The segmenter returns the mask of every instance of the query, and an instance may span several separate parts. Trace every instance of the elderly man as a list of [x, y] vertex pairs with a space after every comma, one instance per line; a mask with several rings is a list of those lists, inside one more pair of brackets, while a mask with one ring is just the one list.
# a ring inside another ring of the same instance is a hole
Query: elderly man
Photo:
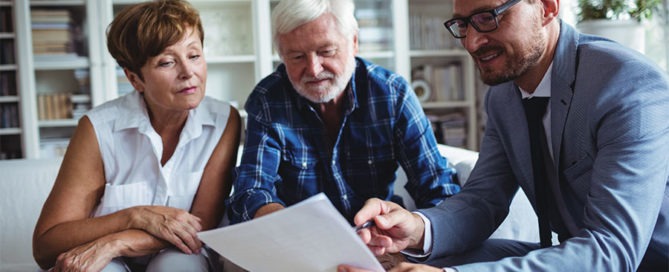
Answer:
[[350, 0], [283, 0], [273, 9], [272, 20], [274, 43], [283, 62], [276, 70], [257, 85], [244, 107], [248, 114], [247, 136], [240, 165], [236, 170], [235, 192], [230, 201], [230, 216], [233, 223], [252, 219], [286, 207], [321, 192], [325, 193], [340, 212], [350, 221], [366, 200], [373, 197], [400, 202], [394, 194], [393, 185], [398, 165], [403, 167], [408, 177], [406, 188], [418, 207], [424, 208], [433, 206], [460, 190], [453, 178], [454, 172], [440, 155], [428, 121], [423, 112], [415, 95], [405, 79], [383, 68], [355, 56], [358, 51], [358, 28], [354, 13], [354, 3]]

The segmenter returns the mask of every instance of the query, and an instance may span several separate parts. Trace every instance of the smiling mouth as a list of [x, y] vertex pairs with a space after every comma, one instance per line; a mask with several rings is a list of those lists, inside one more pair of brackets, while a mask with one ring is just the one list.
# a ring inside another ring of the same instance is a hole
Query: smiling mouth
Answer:
[[480, 48], [480, 49], [476, 51], [471, 55], [480, 63], [484, 63], [489, 62], [500, 56], [501, 56], [504, 51], [502, 48], [489, 46], [485, 48]]
[[491, 60], [499, 56], [501, 54], [497, 53], [489, 53], [483, 56], [478, 57], [479, 61], [484, 62], [490, 61]]

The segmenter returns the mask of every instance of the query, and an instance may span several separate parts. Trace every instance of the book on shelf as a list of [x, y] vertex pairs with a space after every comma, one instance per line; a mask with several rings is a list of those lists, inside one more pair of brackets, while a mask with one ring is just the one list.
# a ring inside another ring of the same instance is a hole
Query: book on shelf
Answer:
[[31, 11], [31, 24], [33, 51], [35, 55], [50, 54], [58, 55], [75, 52], [74, 29], [71, 23], [71, 16], [69, 11], [64, 9], [37, 9]]
[[451, 113], [438, 115], [436, 114], [429, 114], [427, 115], [432, 127], [437, 142], [443, 144], [456, 147], [466, 147], [467, 143], [467, 126], [466, 115], [461, 112], [453, 112]]
[[0, 7], [0, 33], [4, 32], [7, 33], [14, 32], [13, 29], [13, 24], [12, 19], [13, 19], [11, 7]]
[[33, 28], [31, 32], [32, 32], [32, 38], [34, 44], [38, 45], [47, 44], [45, 45], [66, 43], [70, 41], [70, 33], [68, 28], [62, 29], [41, 29]]
[[462, 65], [458, 62], [453, 62], [439, 65], [426, 64], [415, 67], [412, 72], [412, 81], [421, 80], [427, 82], [431, 90], [430, 97], [425, 101], [434, 102], [463, 101], [465, 98], [463, 84], [463, 76]]
[[437, 14], [431, 14], [434, 12], [427, 12], [415, 11], [410, 14], [409, 20], [410, 40], [410, 48], [413, 50], [441, 50], [455, 47], [455, 41], [443, 26], [443, 15]]
[[86, 57], [83, 57], [71, 52], [72, 53], [52, 53], [34, 54], [33, 58], [35, 62], [72, 62], [82, 60], [87, 60]]
[[0, 53], [0, 65], [9, 64], [15, 64], [15, 60], [14, 41], [9, 39], [0, 39], [0, 49], [2, 50]]
[[13, 96], [17, 95], [16, 84], [16, 75], [15, 71], [0, 71], [0, 96]]
[[79, 87], [77, 91], [73, 92], [75, 94], [89, 94], [90, 92], [90, 72], [88, 68], [79, 68], [81, 69], [76, 69], [73, 71], [74, 77], [77, 82]]
[[359, 27], [359, 35], [358, 35], [360, 51], [378, 51], [390, 49], [392, 42], [392, 26], [390, 20], [388, 20], [386, 13], [383, 8], [377, 5], [358, 6], [355, 13]]
[[2, 103], [0, 106], [0, 128], [19, 128], [19, 120], [18, 105], [14, 103]]
[[214, 8], [200, 10], [200, 17], [204, 28], [207, 29], [207, 42], [204, 43], [204, 51], [209, 56], [224, 56], [253, 54], [252, 35], [252, 22], [244, 12], [234, 8], [228, 9]]
[[443, 102], [448, 101], [460, 101], [464, 100], [464, 91], [462, 82], [463, 80], [462, 66], [458, 61], [450, 64], [435, 66], [433, 68], [433, 72], [432, 76], [433, 80], [433, 85], [435, 92], [435, 101]]
[[43, 20], [60, 22], [63, 21], [68, 22], [70, 18], [69, 10], [65, 9], [32, 9], [30, 12], [31, 20], [41, 19]]
[[48, 94], [39, 94], [37, 98], [38, 106], [38, 120], [47, 120], [72, 119], [73, 103], [71, 98], [72, 94], [69, 93], [52, 93]]

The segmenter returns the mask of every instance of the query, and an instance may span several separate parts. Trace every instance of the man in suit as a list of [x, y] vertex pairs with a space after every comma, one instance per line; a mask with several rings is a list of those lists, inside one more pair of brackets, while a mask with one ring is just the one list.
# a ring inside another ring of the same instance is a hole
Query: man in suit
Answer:
[[[558, 19], [559, 0], [454, 0], [454, 18], [444, 24], [475, 60], [483, 81], [492, 86], [486, 95], [485, 102], [488, 119], [478, 161], [461, 193], [446, 200], [436, 207], [411, 213], [391, 203], [377, 199], [368, 201], [354, 219], [356, 225], [374, 219], [376, 226], [358, 233], [375, 254], [400, 251], [428, 264], [462, 272], [467, 271], [669, 271], [669, 144], [669, 85], [666, 74], [640, 55], [609, 40], [582, 34]], [[540, 244], [516, 241], [487, 239], [507, 215], [510, 202], [519, 187], [528, 195], [539, 218], [542, 239]], [[444, 271], [430, 266], [404, 263], [392, 271]], [[547, 100], [548, 104], [532, 115], [524, 100]], [[359, 271], [353, 267], [342, 265], [339, 271]], [[530, 129], [531, 120], [538, 120], [538, 128]], [[551, 231], [557, 234], [551, 241]]]

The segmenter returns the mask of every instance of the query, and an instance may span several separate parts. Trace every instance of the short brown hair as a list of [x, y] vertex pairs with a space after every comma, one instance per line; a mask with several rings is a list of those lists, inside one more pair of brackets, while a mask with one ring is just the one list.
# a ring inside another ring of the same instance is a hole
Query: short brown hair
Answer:
[[185, 36], [188, 26], [199, 32], [201, 43], [204, 39], [204, 33], [198, 11], [186, 1], [180, 0], [156, 0], [158, 1], [145, 2], [129, 6], [120, 11], [108, 27], [107, 34], [107, 47], [112, 56], [121, 67], [126, 68], [135, 73], [143, 79], [140, 70], [149, 58], [157, 56], [166, 48], [176, 43]]

